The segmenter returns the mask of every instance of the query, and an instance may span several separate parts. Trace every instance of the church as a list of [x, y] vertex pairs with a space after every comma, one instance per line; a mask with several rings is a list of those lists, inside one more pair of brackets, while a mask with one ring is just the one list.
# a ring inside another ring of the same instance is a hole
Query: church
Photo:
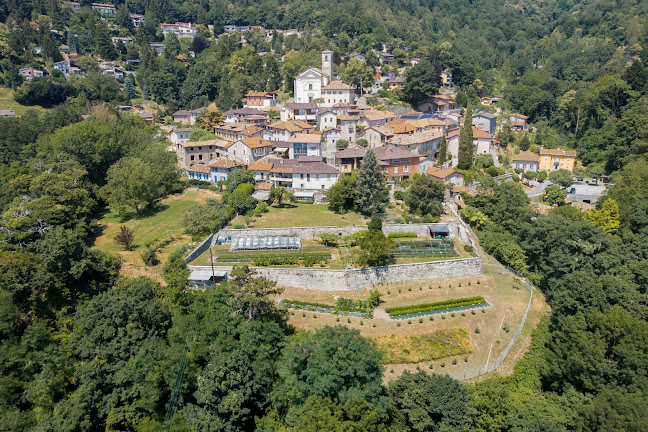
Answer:
[[294, 81], [294, 102], [298, 103], [319, 102], [320, 106], [332, 106], [339, 103], [355, 104], [355, 87], [351, 86], [340, 81], [333, 81], [333, 51], [322, 51], [322, 65], [321, 69], [312, 67], [307, 69], [298, 75]]

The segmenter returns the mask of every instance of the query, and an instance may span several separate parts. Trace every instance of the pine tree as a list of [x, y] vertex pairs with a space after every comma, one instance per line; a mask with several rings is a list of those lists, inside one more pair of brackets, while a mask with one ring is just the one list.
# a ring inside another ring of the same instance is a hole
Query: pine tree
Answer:
[[470, 169], [473, 163], [474, 145], [472, 125], [472, 108], [470, 104], [465, 108], [465, 114], [464, 125], [460, 133], [458, 157], [458, 169]]
[[180, 52], [181, 46], [178, 38], [176, 34], [171, 31], [166, 37], [165, 41], [164, 50], [164, 57], [168, 59], [175, 59]]
[[266, 57], [266, 63], [265, 68], [267, 84], [267, 91], [276, 91], [280, 89], [282, 85], [282, 80], [280, 68], [278, 62], [273, 55], [269, 54]]
[[124, 79], [124, 88], [127, 94], [129, 99], [132, 99], [136, 97], [136, 93], [135, 84], [132, 78], [128, 77]]
[[95, 26], [93, 37], [96, 51], [102, 59], [107, 60], [114, 60], [117, 58], [117, 54], [108, 30], [106, 24], [101, 21], [98, 21]]
[[357, 198], [356, 205], [358, 210], [362, 213], [368, 215], [382, 212], [388, 202], [388, 195], [385, 185], [385, 180], [383, 172], [379, 166], [375, 153], [371, 150], [367, 150], [362, 163], [357, 183]]
[[440, 143], [438, 153], [438, 162], [439, 164], [443, 164], [447, 159], [447, 141], [445, 135], [442, 135]]

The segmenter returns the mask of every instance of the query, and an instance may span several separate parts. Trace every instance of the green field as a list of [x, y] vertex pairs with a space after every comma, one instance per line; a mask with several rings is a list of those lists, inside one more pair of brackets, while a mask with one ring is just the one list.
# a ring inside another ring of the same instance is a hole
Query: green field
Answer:
[[14, 100], [13, 94], [14, 94], [13, 90], [4, 87], [0, 87], [0, 109], [12, 109], [17, 116], [21, 116], [27, 111], [31, 109], [39, 111], [45, 110], [46, 108], [37, 105], [31, 106], [25, 106], [18, 103]]
[[[130, 266], [139, 266], [141, 262], [140, 255], [147, 243], [154, 242], [168, 234], [173, 234], [174, 241], [159, 252], [160, 261], [164, 262], [166, 258], [176, 247], [183, 245], [192, 246], [191, 237], [183, 233], [185, 215], [190, 208], [197, 203], [203, 203], [207, 198], [219, 196], [210, 190], [202, 190], [197, 191], [193, 188], [188, 188], [183, 193], [176, 196], [171, 196], [161, 201], [150, 213], [123, 221], [116, 212], [108, 212], [98, 222], [103, 233], [95, 240], [95, 247], [105, 252], [118, 255], [126, 263], [125, 270]], [[124, 251], [113, 240], [122, 225], [129, 227], [134, 234], [133, 251]]]
[[[330, 226], [335, 226], [340, 227], [348, 225], [365, 225], [367, 220], [357, 213], [351, 212], [344, 214], [338, 214], [329, 210], [327, 205], [323, 204], [284, 203], [280, 206], [273, 205], [269, 207], [269, 212], [253, 220], [249, 226], [251, 228], [272, 228], [295, 227]], [[245, 224], [245, 217], [238, 217], [232, 221], [232, 225], [239, 223]]]

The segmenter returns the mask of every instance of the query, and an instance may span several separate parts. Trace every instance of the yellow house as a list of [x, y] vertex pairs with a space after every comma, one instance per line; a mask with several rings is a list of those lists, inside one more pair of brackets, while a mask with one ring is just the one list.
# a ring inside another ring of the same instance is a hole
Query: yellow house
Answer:
[[540, 170], [549, 172], [564, 169], [571, 171], [573, 171], [576, 158], [576, 151], [560, 149], [540, 149], [540, 157], [539, 168]]

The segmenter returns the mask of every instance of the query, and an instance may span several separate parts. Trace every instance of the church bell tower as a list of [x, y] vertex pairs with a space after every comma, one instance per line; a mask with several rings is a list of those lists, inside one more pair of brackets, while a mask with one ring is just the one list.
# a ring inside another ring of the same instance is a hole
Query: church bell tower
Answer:
[[328, 76], [328, 82], [330, 82], [334, 79], [333, 76], [333, 51], [322, 51], [322, 70], [324, 74]]

